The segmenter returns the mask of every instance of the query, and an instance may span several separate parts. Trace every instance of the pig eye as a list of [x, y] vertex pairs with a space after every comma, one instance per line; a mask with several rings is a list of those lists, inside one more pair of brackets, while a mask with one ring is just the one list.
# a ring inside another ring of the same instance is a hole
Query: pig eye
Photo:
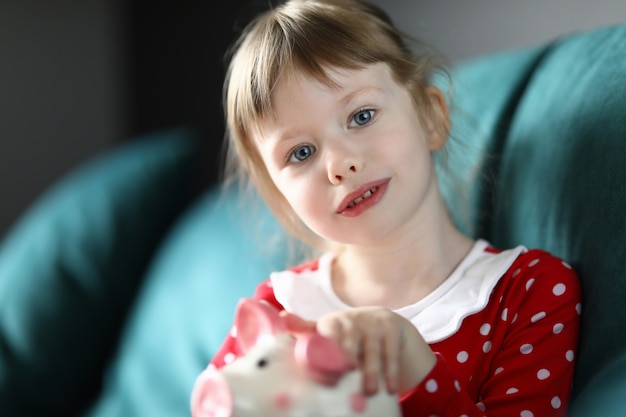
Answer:
[[267, 359], [263, 358], [257, 362], [257, 366], [258, 368], [262, 368], [266, 367], [269, 363], [269, 361]]

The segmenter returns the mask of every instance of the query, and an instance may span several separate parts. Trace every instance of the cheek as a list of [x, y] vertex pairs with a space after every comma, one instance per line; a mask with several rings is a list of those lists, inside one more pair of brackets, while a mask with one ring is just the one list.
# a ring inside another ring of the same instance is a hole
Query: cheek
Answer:
[[395, 166], [403, 168], [422, 169], [428, 169], [432, 162], [432, 153], [429, 148], [428, 141], [423, 132], [419, 129], [419, 126], [415, 126], [415, 130], [411, 131], [405, 130], [398, 132], [396, 146], [390, 146], [380, 151], [385, 153], [387, 159], [395, 161]]
[[284, 392], [276, 394], [273, 398], [272, 401], [274, 408], [280, 411], [284, 412], [289, 410], [292, 406], [293, 402], [290, 395]]
[[292, 176], [279, 177], [274, 180], [277, 188], [298, 216], [306, 222], [312, 214], [318, 211], [323, 199], [323, 192], [313, 179], [311, 174], [301, 174], [296, 177]]

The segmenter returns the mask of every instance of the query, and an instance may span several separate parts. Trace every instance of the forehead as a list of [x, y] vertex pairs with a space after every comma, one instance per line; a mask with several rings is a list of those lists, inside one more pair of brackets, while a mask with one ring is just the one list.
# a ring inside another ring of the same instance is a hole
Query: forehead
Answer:
[[367, 87], [384, 88], [394, 81], [390, 71], [387, 65], [383, 63], [378, 63], [374, 64], [366, 64], [359, 68], [328, 68], [325, 70], [324, 77], [317, 77], [295, 69], [281, 75], [278, 79], [271, 98], [275, 98], [277, 94], [283, 93], [287, 91], [294, 91], [303, 90], [302, 86], [306, 86], [339, 94], [344, 93], [349, 94], [355, 90]]
[[293, 125], [297, 125], [302, 116], [299, 112], [308, 109], [318, 115], [325, 113], [336, 114], [332, 112], [347, 106], [353, 106], [360, 98], [381, 97], [393, 97], [402, 87], [395, 82], [387, 66], [381, 63], [365, 65], [358, 69], [328, 68], [325, 74], [327, 78], [322, 79], [300, 72], [283, 73], [278, 80], [272, 92], [271, 103], [272, 111], [264, 116], [258, 125], [259, 129], [256, 136], [263, 141], [270, 136], [283, 136], [279, 131], [288, 130]]
[[313, 99], [328, 100], [328, 104], [339, 105], [349, 105], [354, 100], [360, 97], [377, 93], [382, 94], [391, 94], [394, 90], [401, 88], [394, 80], [386, 64], [370, 64], [358, 69], [331, 68], [326, 71], [327, 78], [321, 79], [302, 73], [283, 74], [278, 80], [272, 92], [271, 101], [272, 112], [262, 122], [276, 122], [280, 117], [280, 113], [287, 113], [299, 104], [305, 105]]

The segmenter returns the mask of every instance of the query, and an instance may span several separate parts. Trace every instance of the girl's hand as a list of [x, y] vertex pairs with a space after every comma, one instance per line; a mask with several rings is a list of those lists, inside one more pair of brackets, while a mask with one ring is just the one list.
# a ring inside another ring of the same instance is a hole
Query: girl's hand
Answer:
[[345, 311], [328, 314], [316, 322], [306, 321], [295, 315], [283, 312], [289, 331], [295, 334], [316, 330], [321, 334], [337, 341], [363, 372], [363, 390], [368, 396], [379, 391], [379, 381], [383, 376], [387, 391], [401, 395], [411, 390], [420, 383], [435, 365], [436, 357], [413, 325], [409, 321], [388, 309], [377, 307], [362, 307]]

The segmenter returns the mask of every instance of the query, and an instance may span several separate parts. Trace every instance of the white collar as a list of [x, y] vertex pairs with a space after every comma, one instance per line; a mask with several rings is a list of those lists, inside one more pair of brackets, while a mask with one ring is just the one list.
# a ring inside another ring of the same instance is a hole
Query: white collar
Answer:
[[[489, 243], [483, 240], [478, 240], [469, 253], [450, 276], [437, 288], [427, 296], [415, 303], [395, 310], [394, 311], [410, 320], [419, 330], [426, 342], [433, 343], [443, 340], [457, 332], [464, 318], [485, 308], [493, 289], [518, 256], [527, 250], [522, 246], [498, 253], [486, 252]], [[299, 273], [287, 270], [271, 274], [270, 278], [276, 299], [286, 310], [309, 320], [316, 320], [327, 313], [350, 309], [333, 291], [331, 283], [331, 263], [335, 255], [327, 252], [319, 260], [317, 270], [305, 270]]]

